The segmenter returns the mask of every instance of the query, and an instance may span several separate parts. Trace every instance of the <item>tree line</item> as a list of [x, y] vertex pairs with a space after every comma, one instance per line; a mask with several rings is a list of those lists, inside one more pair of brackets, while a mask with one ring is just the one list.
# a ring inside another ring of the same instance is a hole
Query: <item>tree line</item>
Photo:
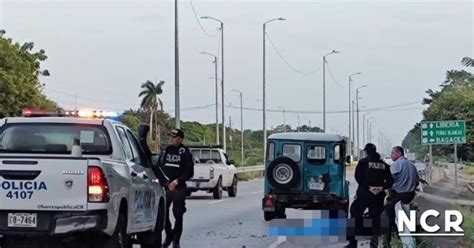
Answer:
[[[428, 146], [421, 145], [421, 136], [420, 125], [421, 121], [456, 120], [466, 120], [466, 134], [467, 144], [458, 145], [458, 158], [465, 161], [474, 161], [474, 130], [473, 126], [474, 122], [474, 75], [466, 70], [451, 70], [446, 72], [446, 77], [439, 86], [439, 90], [428, 89], [426, 92], [427, 96], [422, 100], [422, 104], [429, 106], [423, 113], [423, 117], [408, 133], [403, 140], [402, 145], [411, 151], [416, 153], [418, 159], [422, 159], [428, 152]], [[447, 160], [452, 162], [454, 149], [452, 145], [433, 145], [433, 156]], [[460, 63], [469, 68], [474, 67], [474, 59], [465, 56]]]

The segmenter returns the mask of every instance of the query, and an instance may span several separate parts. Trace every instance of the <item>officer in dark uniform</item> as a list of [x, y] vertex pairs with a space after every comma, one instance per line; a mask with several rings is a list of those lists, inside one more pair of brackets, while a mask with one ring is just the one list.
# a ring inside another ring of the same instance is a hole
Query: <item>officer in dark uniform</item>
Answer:
[[[180, 248], [180, 240], [183, 228], [183, 216], [186, 211], [185, 203], [186, 193], [186, 181], [194, 176], [194, 174], [192, 154], [187, 147], [183, 145], [184, 133], [179, 129], [174, 129], [170, 135], [170, 141], [171, 145], [166, 148], [161, 160], [161, 167], [168, 180], [166, 192], [166, 207], [167, 207], [165, 228], [166, 234], [166, 239], [162, 246], [165, 247], [169, 247], [172, 243], [174, 248]], [[169, 219], [169, 209], [172, 203], [173, 207], [172, 209], [175, 220], [174, 230]]]
[[[376, 148], [375, 144], [367, 143], [364, 149], [367, 157], [360, 159], [355, 170], [355, 178], [358, 184], [358, 187], [355, 199], [351, 206], [350, 212], [351, 214], [351, 218], [355, 219], [355, 234], [358, 236], [363, 236], [364, 234], [363, 216], [366, 209], [369, 208], [369, 215], [372, 220], [372, 224], [371, 233], [374, 237], [371, 243], [371, 247], [378, 247], [375, 241], [377, 236], [381, 234], [380, 227], [380, 217], [384, 206], [385, 190], [392, 187], [393, 181], [390, 171], [390, 167], [382, 160], [380, 154], [376, 153]], [[354, 236], [350, 235], [349, 240], [350, 242], [348, 247], [357, 247], [357, 242]]]

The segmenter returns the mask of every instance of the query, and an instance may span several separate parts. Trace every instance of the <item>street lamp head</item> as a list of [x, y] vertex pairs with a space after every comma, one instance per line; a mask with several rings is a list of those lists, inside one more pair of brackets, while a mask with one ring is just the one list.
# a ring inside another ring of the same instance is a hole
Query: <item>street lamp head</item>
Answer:
[[203, 19], [209, 19], [209, 17], [207, 16], [203, 16], [199, 18]]
[[335, 50], [332, 51], [333, 54], [340, 53], [339, 51]]
[[281, 18], [278, 18], [279, 21], [285, 21], [287, 19], [283, 18], [279, 17]]

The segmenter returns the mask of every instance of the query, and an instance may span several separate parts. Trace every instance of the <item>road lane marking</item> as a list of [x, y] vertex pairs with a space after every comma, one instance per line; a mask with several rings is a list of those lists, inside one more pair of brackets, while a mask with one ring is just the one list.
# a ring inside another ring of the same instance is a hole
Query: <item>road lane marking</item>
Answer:
[[282, 244], [286, 242], [286, 236], [278, 236], [278, 237], [277, 241], [269, 246], [269, 248], [276, 248], [280, 246]]
[[253, 192], [251, 193], [252, 195], [259, 194], [263, 193], [263, 191], [256, 191], [258, 192]]
[[221, 199], [223, 200], [212, 201], [207, 204], [214, 204], [228, 200], [226, 199]]

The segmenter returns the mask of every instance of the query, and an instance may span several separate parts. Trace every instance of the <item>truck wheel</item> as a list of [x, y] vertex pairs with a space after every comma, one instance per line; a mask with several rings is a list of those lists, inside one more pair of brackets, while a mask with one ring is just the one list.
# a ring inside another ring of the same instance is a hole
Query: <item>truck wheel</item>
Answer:
[[236, 197], [237, 193], [237, 189], [238, 179], [236, 176], [234, 176], [232, 184], [228, 189], [228, 193], [229, 197]]
[[108, 237], [105, 238], [102, 245], [98, 245], [97, 248], [101, 247], [102, 248], [130, 248], [129, 243], [128, 245], [129, 240], [126, 229], [127, 223], [125, 217], [123, 213], [120, 213], [115, 230], [112, 236]]
[[162, 234], [164, 227], [164, 222], [165, 210], [164, 203], [160, 202], [159, 208], [158, 210], [157, 223], [156, 223], [154, 231], [149, 234], [153, 237], [151, 237], [153, 241], [146, 244], [142, 244], [140, 248], [154, 248], [161, 247], [162, 243]]
[[276, 214], [277, 213], [273, 212], [264, 211], [264, 220], [266, 221], [270, 221], [276, 218]]
[[213, 190], [213, 195], [214, 199], [221, 199], [222, 197], [222, 178], [219, 178], [217, 183], [214, 189]]

